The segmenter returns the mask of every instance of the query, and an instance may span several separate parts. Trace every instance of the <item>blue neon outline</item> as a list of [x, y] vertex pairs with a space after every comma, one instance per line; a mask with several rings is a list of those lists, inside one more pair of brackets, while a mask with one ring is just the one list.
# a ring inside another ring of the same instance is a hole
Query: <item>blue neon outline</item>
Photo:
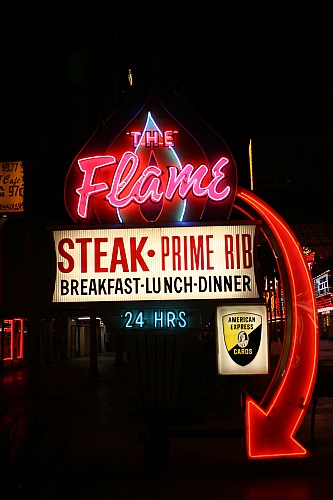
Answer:
[[[149, 112], [148, 110], [146, 123], [142, 133], [138, 144], [134, 151], [135, 155], [136, 154], [140, 146], [143, 139], [144, 135], [148, 128], [149, 121], [151, 121], [153, 125], [160, 135], [162, 137], [164, 136], [154, 120], [150, 111]], [[168, 146], [168, 149], [171, 150], [176, 159], [177, 163], [181, 170], [182, 170], [182, 165], [180, 161], [176, 152], [172, 146]], [[186, 200], [183, 200], [183, 210], [179, 221], [182, 222], [185, 214], [187, 202]], [[120, 223], [123, 223], [119, 212], [119, 208], [117, 208], [117, 212], [118, 218]]]

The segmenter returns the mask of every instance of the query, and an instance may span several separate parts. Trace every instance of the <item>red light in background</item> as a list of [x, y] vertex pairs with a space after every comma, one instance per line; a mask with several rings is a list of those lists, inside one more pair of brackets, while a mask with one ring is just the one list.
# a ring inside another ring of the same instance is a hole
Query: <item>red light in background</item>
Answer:
[[303, 248], [303, 252], [309, 269], [311, 271], [313, 267], [315, 258], [315, 252], [311, 250], [308, 248]]
[[3, 325], [4, 323], [4, 328], [2, 334], [4, 337], [4, 350], [3, 359], [4, 361], [23, 358], [24, 326], [24, 318], [16, 318], [14, 319], [5, 319]]

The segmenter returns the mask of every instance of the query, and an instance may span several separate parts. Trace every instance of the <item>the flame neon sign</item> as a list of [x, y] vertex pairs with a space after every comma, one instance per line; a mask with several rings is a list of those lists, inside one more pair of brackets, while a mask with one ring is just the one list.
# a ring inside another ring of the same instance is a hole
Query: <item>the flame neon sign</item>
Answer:
[[303, 457], [308, 455], [307, 450], [296, 440], [296, 433], [306, 413], [314, 386], [318, 355], [318, 332], [315, 299], [312, 280], [301, 249], [293, 234], [281, 217], [265, 203], [250, 192], [237, 188], [237, 173], [231, 153], [219, 139], [217, 149], [212, 147], [213, 141], [207, 141], [205, 151], [186, 128], [168, 113], [154, 93], [148, 100], [137, 115], [110, 137], [109, 129], [102, 124], [72, 163], [66, 179], [65, 192], [65, 201], [68, 212], [75, 222], [123, 223], [136, 224], [143, 222], [196, 222], [204, 219], [208, 208], [218, 212], [218, 217], [228, 218], [235, 201], [235, 206], [252, 220], [262, 219], [267, 226], [268, 240], [278, 256], [277, 264], [285, 282], [286, 310], [286, 339], [280, 363], [269, 387], [259, 405], [250, 395], [245, 395], [245, 424], [247, 453], [249, 458]]
[[221, 148], [208, 158], [202, 148], [189, 132], [164, 109], [155, 98], [151, 98], [136, 117], [112, 139], [99, 140], [97, 132], [73, 162], [67, 176], [65, 187], [65, 201], [69, 213], [76, 222], [125, 223], [156, 222], [193, 222], [201, 219], [208, 201], [223, 206], [225, 218], [229, 216], [235, 196], [237, 180], [236, 168], [232, 157], [221, 139]]

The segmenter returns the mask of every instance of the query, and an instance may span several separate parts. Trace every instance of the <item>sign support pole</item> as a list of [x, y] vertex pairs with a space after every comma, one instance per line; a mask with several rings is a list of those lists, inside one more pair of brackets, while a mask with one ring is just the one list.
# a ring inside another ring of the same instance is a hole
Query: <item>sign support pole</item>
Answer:
[[88, 374], [92, 377], [97, 377], [99, 373], [98, 372], [97, 348], [96, 322], [96, 313], [95, 308], [91, 306], [89, 309], [90, 323], [90, 349], [89, 366], [89, 370]]

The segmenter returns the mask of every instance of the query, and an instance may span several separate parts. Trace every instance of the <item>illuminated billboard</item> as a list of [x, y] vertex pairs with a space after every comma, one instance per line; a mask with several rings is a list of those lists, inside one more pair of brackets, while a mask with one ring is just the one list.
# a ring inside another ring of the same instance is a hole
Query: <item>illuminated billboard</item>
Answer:
[[129, 301], [198, 299], [259, 298], [255, 273], [255, 238], [257, 223], [216, 226], [193, 226], [102, 229], [81, 229], [53, 231], [56, 251], [57, 273], [53, 301], [59, 302]]
[[217, 369], [219, 374], [226, 375], [237, 375], [268, 374], [268, 367], [267, 314], [266, 305], [250, 305], [230, 306], [221, 306], [216, 308], [217, 355]]

